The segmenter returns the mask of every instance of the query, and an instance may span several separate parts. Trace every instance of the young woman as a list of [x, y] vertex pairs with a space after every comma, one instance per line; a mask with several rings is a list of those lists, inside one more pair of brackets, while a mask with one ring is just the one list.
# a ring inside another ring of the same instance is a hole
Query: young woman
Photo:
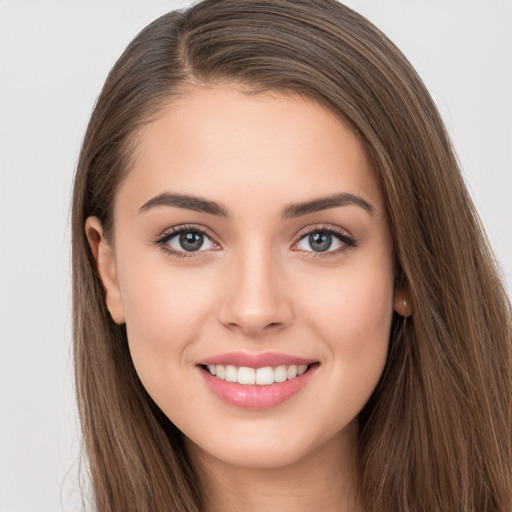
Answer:
[[510, 511], [512, 507], [512, 388], [510, 307], [437, 110], [415, 71], [393, 44], [368, 21], [334, 0], [206, 0], [187, 10], [168, 13], [137, 35], [110, 73], [91, 118], [78, 164], [73, 201], [74, 326], [77, 393], [96, 506], [99, 511], [306, 511]]

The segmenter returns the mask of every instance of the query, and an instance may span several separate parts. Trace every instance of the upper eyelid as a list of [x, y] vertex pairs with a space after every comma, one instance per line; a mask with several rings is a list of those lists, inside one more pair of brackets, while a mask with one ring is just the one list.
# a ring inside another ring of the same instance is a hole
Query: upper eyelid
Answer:
[[345, 229], [339, 226], [324, 224], [317, 224], [308, 226], [300, 230], [298, 235], [296, 235], [299, 239], [306, 235], [310, 234], [311, 232], [322, 231], [327, 231], [336, 234], [343, 234], [347, 236], [347, 237], [351, 237], [350, 233]]
[[163, 231], [156, 238], [156, 242], [165, 240], [163, 239], [168, 239], [181, 233], [182, 232], [193, 231], [197, 231], [205, 235], [209, 238], [216, 243], [218, 238], [210, 229], [205, 227], [191, 224], [184, 224], [167, 228]]
[[[157, 236], [157, 241], [172, 236], [176, 235], [184, 231], [198, 231], [204, 234], [217, 243], [218, 238], [208, 227], [191, 224], [185, 224], [181, 225], [175, 226], [166, 229]], [[323, 224], [314, 224], [301, 229], [294, 237], [294, 243], [312, 232], [319, 231], [327, 231], [336, 234], [342, 234], [351, 239], [351, 235], [347, 230], [338, 226]]]

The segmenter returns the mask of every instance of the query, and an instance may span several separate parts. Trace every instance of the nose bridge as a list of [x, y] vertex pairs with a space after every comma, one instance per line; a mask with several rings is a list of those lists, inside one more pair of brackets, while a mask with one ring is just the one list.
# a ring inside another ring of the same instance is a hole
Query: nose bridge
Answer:
[[221, 322], [227, 326], [232, 327], [237, 326], [247, 334], [256, 335], [288, 324], [292, 317], [291, 306], [285, 295], [282, 283], [282, 278], [279, 274], [279, 264], [277, 255], [271, 250], [271, 244], [268, 240], [252, 238], [239, 246], [232, 254], [228, 266], [225, 298], [221, 306]]

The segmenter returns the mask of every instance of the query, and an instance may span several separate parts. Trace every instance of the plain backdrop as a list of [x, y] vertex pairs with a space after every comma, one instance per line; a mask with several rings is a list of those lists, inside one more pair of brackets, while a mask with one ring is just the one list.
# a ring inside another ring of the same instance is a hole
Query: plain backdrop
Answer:
[[[70, 327], [70, 243], [69, 214], [72, 179], [79, 148], [94, 101], [111, 66], [130, 40], [150, 21], [169, 10], [188, 5], [189, 1], [139, 0], [52, 0], [0, 0], [0, 512], [84, 511], [79, 490], [79, 461], [80, 437], [74, 400]], [[452, 137], [470, 190], [489, 235], [510, 291], [512, 284], [512, 6], [511, 0], [351, 0], [346, 3], [378, 25], [404, 52], [422, 76], [442, 114]]]

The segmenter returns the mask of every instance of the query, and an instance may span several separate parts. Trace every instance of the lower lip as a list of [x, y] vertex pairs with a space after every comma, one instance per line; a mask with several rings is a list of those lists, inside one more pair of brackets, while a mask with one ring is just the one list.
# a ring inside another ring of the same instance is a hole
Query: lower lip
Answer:
[[261, 409], [273, 407], [284, 402], [303, 389], [313, 376], [318, 366], [317, 364], [309, 367], [307, 371], [301, 375], [292, 379], [282, 382], [269, 385], [244, 385], [226, 381], [211, 375], [209, 372], [201, 367], [198, 367], [207, 384], [212, 392], [227, 403], [241, 408], [256, 409]]

